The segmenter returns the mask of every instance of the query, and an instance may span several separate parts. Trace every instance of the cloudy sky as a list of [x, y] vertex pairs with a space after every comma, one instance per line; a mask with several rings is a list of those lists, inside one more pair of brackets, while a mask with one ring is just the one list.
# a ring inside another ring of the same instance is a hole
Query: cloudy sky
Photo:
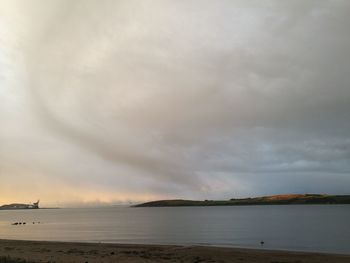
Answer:
[[33, 201], [40, 198], [44, 204], [61, 206], [150, 200], [164, 198], [214, 199], [285, 193], [311, 193], [350, 194], [350, 0], [297, 0], [293, 1], [243, 0], [183, 0], [108, 1], [34, 0], [30, 1], [0, 0], [0, 203]]

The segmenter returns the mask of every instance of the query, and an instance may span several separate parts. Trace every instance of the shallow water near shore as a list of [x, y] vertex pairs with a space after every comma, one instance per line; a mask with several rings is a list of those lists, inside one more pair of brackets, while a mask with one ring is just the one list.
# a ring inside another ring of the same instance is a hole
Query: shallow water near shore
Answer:
[[[350, 254], [350, 205], [290, 205], [288, 206], [245, 206], [203, 207], [141, 208], [119, 207], [59, 209], [19, 210], [0, 211], [0, 239], [44, 240], [55, 241], [101, 242], [112, 243], [151, 244], [194, 244], [272, 249], [278, 249]], [[26, 225], [10, 225], [14, 222], [26, 222]], [[264, 240], [264, 245], [259, 244]]]

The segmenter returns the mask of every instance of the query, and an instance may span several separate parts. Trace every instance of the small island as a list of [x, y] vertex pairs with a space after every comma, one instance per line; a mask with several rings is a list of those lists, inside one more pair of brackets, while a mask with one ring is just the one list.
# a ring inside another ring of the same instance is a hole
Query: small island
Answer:
[[0, 206], [0, 210], [9, 210], [26, 209], [39, 209], [39, 199], [38, 201], [32, 204], [25, 204], [17, 203], [5, 205]]
[[170, 200], [166, 200], [152, 201], [132, 206], [135, 207], [168, 207], [191, 206], [232, 206], [255, 205], [289, 205], [312, 204], [350, 204], [350, 195], [337, 195], [315, 194], [287, 194], [283, 195], [276, 195], [259, 197], [249, 198], [244, 198], [225, 200], [206, 200], [202, 201], [196, 200], [184, 200], [180, 199]]

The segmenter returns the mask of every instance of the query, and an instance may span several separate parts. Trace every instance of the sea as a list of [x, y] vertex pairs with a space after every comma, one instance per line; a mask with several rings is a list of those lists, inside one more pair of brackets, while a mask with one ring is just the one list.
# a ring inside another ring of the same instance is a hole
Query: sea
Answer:
[[[227, 206], [205, 207], [145, 207], [141, 208], [117, 206], [113, 207], [87, 208], [73, 208], [26, 210], [0, 210], [0, 239], [92, 242], [111, 243], [149, 244], [203, 245], [263, 249], [269, 249], [331, 253], [350, 254], [350, 205], [265, 205], [263, 206]], [[26, 222], [25, 225], [11, 225], [16, 222]]]

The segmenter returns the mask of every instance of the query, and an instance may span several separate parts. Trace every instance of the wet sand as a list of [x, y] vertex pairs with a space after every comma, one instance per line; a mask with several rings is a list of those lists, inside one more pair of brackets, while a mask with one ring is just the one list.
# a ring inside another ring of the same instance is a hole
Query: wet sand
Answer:
[[57, 242], [33, 241], [0, 240], [0, 257], [10, 257], [11, 259], [22, 260], [33, 262], [87, 262], [91, 263], [96, 262], [124, 262], [128, 263], [145, 262], [165, 262], [217, 263], [234, 262], [271, 263], [324, 263], [328, 262], [337, 263], [350, 263], [350, 255], [339, 255], [315, 253], [261, 250], [216, 247], [194, 246], [140, 245], [85, 243]]

